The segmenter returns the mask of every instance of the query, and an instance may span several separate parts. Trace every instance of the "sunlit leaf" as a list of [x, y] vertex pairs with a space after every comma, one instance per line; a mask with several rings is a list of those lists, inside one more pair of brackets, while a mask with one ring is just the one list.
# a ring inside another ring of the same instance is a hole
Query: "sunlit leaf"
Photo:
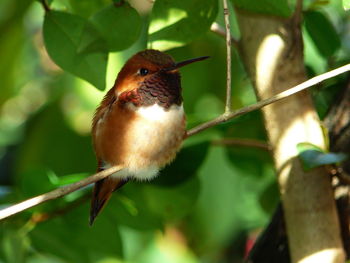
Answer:
[[164, 50], [185, 45], [209, 30], [210, 26], [216, 17], [218, 9], [217, 1], [213, 0], [196, 0], [192, 1], [172, 0], [173, 1], [165, 0], [157, 0], [154, 5], [151, 16], [151, 20], [149, 30], [149, 34], [148, 47], [156, 49]]
[[350, 8], [350, 0], [342, 0], [342, 2], [344, 10], [349, 10]]
[[317, 48], [320, 54], [327, 59], [335, 53], [339, 49], [341, 44], [339, 36], [334, 27], [330, 21], [322, 12], [316, 11], [309, 11], [304, 13], [304, 17], [305, 27], [312, 39], [316, 48]]
[[318, 146], [311, 143], [305, 142], [301, 143], [300, 142], [297, 146], [297, 149], [299, 153], [309, 150], [313, 150], [321, 152], [324, 152], [324, 150]]
[[99, 89], [104, 89], [105, 85], [105, 79], [107, 60], [107, 53], [100, 52], [98, 53], [79, 53], [79, 46], [82, 34], [87, 25], [88, 21], [80, 17], [75, 15], [57, 11], [51, 11], [46, 13], [44, 21], [43, 30], [44, 39], [46, 48], [50, 56], [54, 61], [58, 65], [63, 69], [89, 82]]
[[335, 164], [343, 161], [347, 159], [347, 155], [343, 153], [326, 153], [316, 146], [308, 143], [298, 143], [297, 148], [299, 153], [299, 157], [302, 162], [304, 169], [307, 170], [307, 171], [320, 166], [331, 164]]

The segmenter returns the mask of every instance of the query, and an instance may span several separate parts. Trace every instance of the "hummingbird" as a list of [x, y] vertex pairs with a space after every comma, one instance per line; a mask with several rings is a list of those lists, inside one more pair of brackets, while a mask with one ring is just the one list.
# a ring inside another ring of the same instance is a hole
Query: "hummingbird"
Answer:
[[160, 169], [172, 161], [175, 157], [180, 148], [186, 132], [186, 120], [183, 103], [179, 68], [189, 64], [209, 58], [205, 56], [191, 59], [176, 63], [170, 55], [157, 50], [148, 49], [137, 53], [128, 60], [119, 72], [114, 85], [106, 94], [96, 111], [92, 123], [92, 133], [93, 145], [98, 165], [97, 171], [101, 171], [115, 165], [121, 165], [123, 169], [95, 183], [92, 196], [90, 214], [90, 225], [92, 225], [96, 217], [111, 197], [112, 193], [130, 180], [149, 181], [157, 176]]

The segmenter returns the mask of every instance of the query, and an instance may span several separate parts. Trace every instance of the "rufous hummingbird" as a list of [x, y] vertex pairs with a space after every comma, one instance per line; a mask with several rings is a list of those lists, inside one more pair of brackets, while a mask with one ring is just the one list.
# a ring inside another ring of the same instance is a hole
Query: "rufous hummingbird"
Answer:
[[188, 64], [206, 59], [209, 57], [200, 57], [176, 63], [171, 56], [160, 51], [149, 49], [137, 53], [128, 60], [119, 73], [114, 85], [108, 92], [97, 109], [93, 119], [92, 130], [93, 144], [98, 163], [98, 172], [114, 165], [122, 165], [122, 170], [106, 178], [95, 183], [91, 202], [90, 219], [90, 225], [92, 225], [97, 215], [106, 204], [114, 191], [122, 186], [129, 180], [134, 179], [144, 181], [156, 177], [160, 169], [173, 160], [181, 146], [185, 133], [186, 120], [183, 105], [179, 68]]

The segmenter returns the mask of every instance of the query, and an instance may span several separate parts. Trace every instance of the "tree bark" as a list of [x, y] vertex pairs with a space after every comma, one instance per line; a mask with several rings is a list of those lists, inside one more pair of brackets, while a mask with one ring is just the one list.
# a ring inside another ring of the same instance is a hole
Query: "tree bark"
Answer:
[[[273, 154], [284, 211], [291, 257], [291, 261], [304, 263], [321, 262], [343, 263], [345, 258], [341, 240], [339, 222], [336, 212], [336, 208], [329, 175], [323, 167], [317, 168], [309, 172], [304, 171], [298, 158], [297, 143], [308, 142], [325, 149], [325, 141], [320, 122], [316, 113], [309, 93], [305, 91], [280, 102], [275, 103], [262, 109], [268, 137], [273, 148]], [[241, 10], [236, 10], [241, 33], [240, 54], [253, 83], [258, 99], [265, 99], [289, 88], [306, 80], [303, 58], [303, 50], [300, 26], [300, 20], [296, 15], [288, 19], [283, 19], [247, 13]]]

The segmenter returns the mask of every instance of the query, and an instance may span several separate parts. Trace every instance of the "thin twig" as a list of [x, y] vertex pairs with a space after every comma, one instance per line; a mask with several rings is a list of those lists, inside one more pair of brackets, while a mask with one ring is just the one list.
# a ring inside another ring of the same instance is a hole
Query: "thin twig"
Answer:
[[[186, 137], [189, 137], [206, 129], [227, 121], [233, 118], [247, 113], [261, 108], [265, 106], [288, 97], [296, 93], [306, 89], [325, 80], [336, 76], [345, 72], [350, 71], [350, 64], [346, 65], [333, 70], [310, 79], [292, 88], [278, 94], [268, 99], [259, 102], [253, 105], [248, 106], [235, 111], [229, 114], [225, 113], [214, 119], [191, 129], [187, 132]], [[61, 197], [102, 179], [122, 169], [122, 166], [115, 166], [90, 176], [70, 185], [64, 186], [54, 190], [8, 207], [0, 211], [0, 220], [2, 220], [25, 210], [43, 203], [47, 201]]]
[[298, 26], [299, 25], [300, 25], [302, 18], [303, 0], [297, 0], [296, 3], [296, 4], [293, 16], [294, 16], [294, 19]]
[[210, 28], [211, 31], [222, 37], [226, 38], [226, 35], [225, 28], [224, 28], [217, 23], [218, 22], [213, 22], [213, 23]]
[[271, 146], [267, 143], [263, 141], [253, 139], [237, 138], [223, 138], [225, 139], [214, 140], [213, 143], [215, 145], [221, 145], [236, 146], [240, 146], [256, 148], [262, 149], [266, 151], [270, 151], [271, 150]]
[[226, 91], [226, 96], [225, 113], [230, 113], [231, 111], [231, 83], [231, 40], [230, 23], [229, 19], [230, 19], [229, 15], [229, 11], [228, 7], [227, 0], [223, 0], [223, 4], [224, 16], [226, 32], [226, 44], [227, 56], [226, 60], [227, 68]]
[[50, 8], [46, 0], [41, 0], [42, 5], [45, 11], [45, 12], [49, 12], [50, 10]]
[[[226, 34], [225, 29], [216, 22], [215, 22], [211, 25], [210, 29], [213, 33], [217, 33], [216, 34], [225, 38], [226, 38]], [[238, 49], [239, 44], [239, 40], [235, 39], [231, 34], [231, 44], [234, 48]]]
[[350, 71], [350, 64], [346, 64], [346, 65], [317, 76], [310, 79], [300, 84], [267, 99], [260, 101], [255, 104], [236, 110], [230, 113], [229, 114], [225, 113], [209, 121], [199, 125], [191, 129], [187, 133], [187, 137], [191, 136], [204, 130], [222, 123], [226, 122], [231, 119], [250, 112], [261, 108], [265, 106], [283, 99], [317, 84], [325, 80], [336, 76], [345, 72]]
[[114, 166], [90, 176], [72, 184], [58, 188], [54, 190], [38, 196], [32, 198], [19, 203], [8, 207], [4, 209], [0, 210], [0, 220], [1, 220], [18, 213], [25, 210], [43, 203], [50, 200], [58, 198], [64, 196], [81, 188], [95, 182], [100, 180], [122, 169], [122, 166]]

